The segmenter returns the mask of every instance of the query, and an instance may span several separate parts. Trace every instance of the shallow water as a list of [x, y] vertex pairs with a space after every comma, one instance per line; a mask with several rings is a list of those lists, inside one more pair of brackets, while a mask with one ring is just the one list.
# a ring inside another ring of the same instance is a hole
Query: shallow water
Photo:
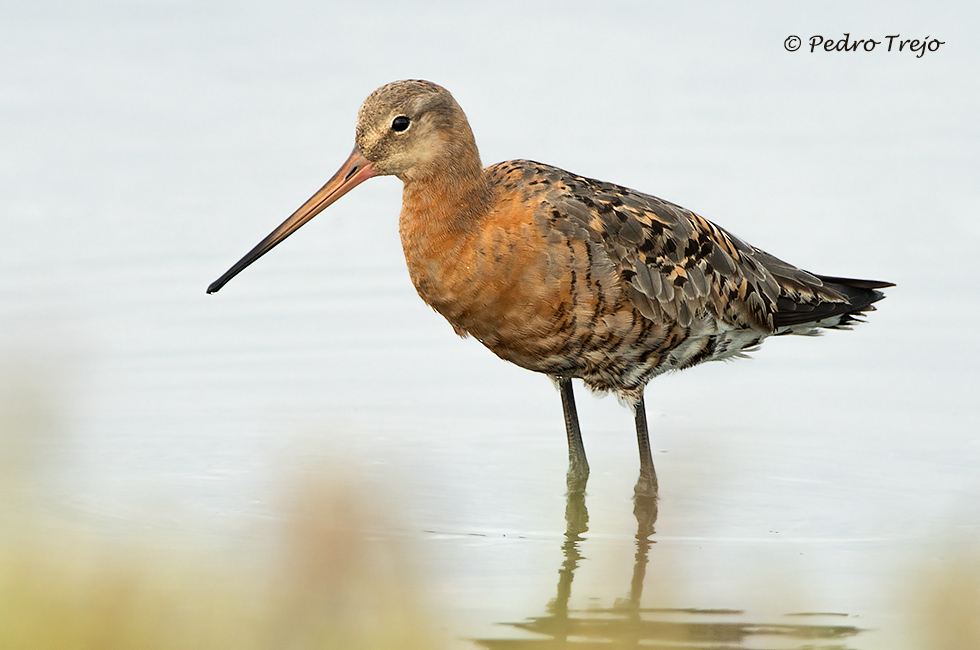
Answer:
[[[266, 525], [284, 517], [276, 497], [294, 474], [322, 472], [362, 488], [386, 515], [366, 533], [392, 540], [414, 558], [448, 646], [547, 647], [548, 639], [647, 641], [665, 646], [890, 648], [902, 634], [904, 570], [945, 554], [980, 531], [980, 425], [975, 397], [978, 344], [970, 329], [980, 316], [972, 268], [976, 262], [977, 89], [960, 82], [977, 68], [973, 9], [892, 7], [888, 17], [840, 3], [810, 13], [776, 3], [738, 10], [719, 4], [711, 14], [651, 7], [611, 14], [592, 7], [561, 14], [531, 9], [515, 24], [506, 5], [445, 11], [318, 7], [263, 9], [220, 3], [58, 6], [41, 2], [18, 8], [0, 26], [4, 73], [0, 199], [5, 233], [0, 242], [0, 357], [10, 389], [54, 406], [48, 429], [43, 504], [51, 514], [112, 534], [134, 529], [161, 537], [261, 547]], [[212, 297], [204, 288], [321, 185], [348, 153], [357, 105], [377, 84], [413, 75], [449, 86], [470, 116], [485, 162], [525, 156], [649, 191], [696, 210], [758, 246], [818, 272], [898, 282], [866, 326], [817, 338], [769, 340], [752, 361], [710, 365], [655, 380], [646, 394], [662, 497], [656, 522], [638, 521], [630, 498], [637, 468], [631, 416], [612, 399], [594, 400], [575, 384], [592, 474], [585, 504], [565, 502], [565, 447], [559, 398], [547, 379], [505, 364], [471, 340], [462, 340], [417, 298], [404, 269], [396, 223], [401, 188], [394, 178], [369, 181]], [[894, 30], [940, 34], [950, 45], [919, 60], [888, 54], [787, 53], [781, 43], [788, 34]]]

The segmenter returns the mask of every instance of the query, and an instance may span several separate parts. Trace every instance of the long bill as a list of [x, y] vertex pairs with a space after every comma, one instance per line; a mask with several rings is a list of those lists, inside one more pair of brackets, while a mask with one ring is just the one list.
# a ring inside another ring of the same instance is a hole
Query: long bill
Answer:
[[207, 288], [207, 294], [216, 292], [235, 276], [289, 236], [331, 204], [362, 182], [378, 174], [369, 160], [367, 160], [356, 145], [350, 156], [338, 171], [309, 199], [279, 226], [218, 279]]

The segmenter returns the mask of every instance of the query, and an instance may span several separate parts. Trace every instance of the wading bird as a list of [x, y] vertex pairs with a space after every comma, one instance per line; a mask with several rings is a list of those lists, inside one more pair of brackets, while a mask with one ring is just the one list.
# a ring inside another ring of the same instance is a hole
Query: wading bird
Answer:
[[460, 336], [473, 336], [502, 359], [550, 376], [560, 390], [569, 448], [568, 490], [583, 491], [589, 473], [570, 380], [579, 377], [592, 391], [611, 391], [634, 410], [641, 466], [636, 497], [656, 499], [657, 481], [650, 449], [643, 394], [646, 384], [656, 375], [710, 361], [742, 356], [771, 335], [815, 333], [818, 328], [844, 329], [884, 295], [878, 290], [892, 283], [816, 275], [793, 266], [741, 240], [697, 214], [653, 196], [528, 160], [507, 161], [483, 168], [467, 117], [448, 91], [432, 82], [409, 80], [390, 83], [374, 91], [359, 109], [354, 150], [338, 172], [292, 215], [207, 289], [212, 293], [354, 187], [375, 175], [394, 175], [404, 183], [399, 229], [409, 273], [421, 299], [446, 318]]

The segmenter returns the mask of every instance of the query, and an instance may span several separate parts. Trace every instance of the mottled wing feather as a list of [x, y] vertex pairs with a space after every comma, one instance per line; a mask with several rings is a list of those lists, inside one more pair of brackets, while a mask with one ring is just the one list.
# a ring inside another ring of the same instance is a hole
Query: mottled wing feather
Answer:
[[[775, 330], [776, 303], [783, 291], [780, 281], [783, 276], [802, 290], [809, 281], [819, 283], [818, 279], [747, 245], [712, 223], [675, 204], [616, 185], [578, 176], [534, 163], [523, 163], [531, 165], [537, 175], [546, 172], [552, 181], [541, 208], [562, 216], [557, 226], [569, 235], [585, 236], [599, 242], [618, 266], [632, 300], [642, 314], [656, 320], [674, 320], [686, 328], [696, 318], [709, 314], [730, 326], [771, 332]], [[779, 276], [767, 267], [771, 263]]]
[[873, 289], [892, 286], [890, 283], [819, 276], [787, 263], [743, 241], [704, 218], [673, 203], [614, 184], [578, 176], [557, 168], [524, 159], [493, 166], [490, 171], [524, 184], [528, 200], [533, 192], [540, 222], [565, 237], [581, 239], [598, 244], [616, 266], [632, 302], [644, 316], [658, 322], [673, 321], [686, 328], [699, 318], [710, 316], [729, 327], [771, 334], [788, 330], [807, 334], [809, 324], [824, 327], [846, 326], [858, 312], [874, 309], [869, 305], [884, 296]]

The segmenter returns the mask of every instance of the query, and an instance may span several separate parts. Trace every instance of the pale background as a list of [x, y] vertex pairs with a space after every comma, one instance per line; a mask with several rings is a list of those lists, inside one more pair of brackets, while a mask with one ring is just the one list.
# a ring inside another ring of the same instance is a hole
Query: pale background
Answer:
[[[785, 260], [820, 273], [897, 282], [865, 326], [816, 339], [770, 340], [752, 361], [711, 365], [655, 380], [646, 393], [663, 496], [643, 603], [648, 606], [745, 608], [782, 574], [807, 587], [775, 611], [841, 612], [878, 631], [851, 640], [854, 647], [884, 647], [895, 622], [889, 579], [907, 558], [940, 556], [946, 540], [980, 532], [980, 423], [977, 393], [978, 144], [978, 10], [967, 3], [690, 3], [495, 3], [465, 8], [459, 3], [6, 2], [0, 33], [0, 361], [11, 410], [27, 398], [52, 405], [45, 503], [55, 514], [113, 534], [133, 528], [158, 534], [253, 544], [258, 521], [278, 517], [274, 495], [284, 473], [319, 467], [381, 493], [394, 514], [389, 532], [411, 546], [456, 639], [517, 634], [494, 624], [542, 614], [563, 558], [565, 445], [559, 398], [546, 378], [503, 363], [472, 340], [462, 340], [414, 294], [396, 235], [401, 184], [393, 178], [372, 179], [213, 296], [204, 289], [322, 184], [350, 152], [356, 108], [374, 87], [399, 78], [427, 78], [449, 88], [468, 114], [485, 164], [522, 156], [640, 189], [688, 207]], [[628, 588], [636, 528], [629, 499], [637, 468], [631, 416], [612, 399], [594, 400], [575, 385], [592, 469], [590, 519], [572, 602], [609, 604]], [[937, 37], [946, 42], [937, 52], [808, 53], [805, 41], [815, 33], [840, 38]], [[660, 574], [685, 577], [670, 593], [657, 587]], [[800, 52], [786, 52], [782, 42], [792, 33], [805, 39]]]

